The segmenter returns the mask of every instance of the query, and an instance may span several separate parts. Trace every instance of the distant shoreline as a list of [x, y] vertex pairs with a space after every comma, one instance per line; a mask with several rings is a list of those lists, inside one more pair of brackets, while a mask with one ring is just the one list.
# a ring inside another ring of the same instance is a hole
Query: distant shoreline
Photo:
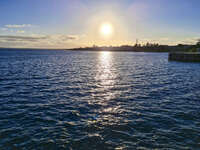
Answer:
[[75, 49], [64, 49], [67, 51], [71, 51], [76, 52], [77, 51], [88, 52], [86, 51], [91, 52], [144, 52], [149, 53], [147, 52], [152, 53], [154, 52], [155, 53], [169, 53], [169, 51], [142, 51], [128, 50], [102, 50], [98, 49], [100, 50], [89, 49], [81, 50], [83, 49], [79, 49], [73, 50]]
[[93, 47], [75, 48], [71, 49], [67, 49], [65, 50], [78, 51], [104, 51], [121, 52], [154, 52], [161, 53], [178, 52], [185, 52], [192, 48], [194, 46], [192, 45], [183, 45], [181, 44], [173, 46], [165, 45], [153, 44], [147, 43], [147, 44], [142, 46], [138, 44], [134, 45], [135, 46], [125, 45], [113, 47], [113, 46], [108, 47], [104, 46], [100, 47], [94, 45]]
[[69, 49], [62, 48], [58, 49], [54, 48], [50, 49], [52, 48], [8, 48], [0, 47], [0, 50], [4, 49], [15, 50], [58, 50], [75, 51], [84, 51], [99, 52], [103, 51], [118, 52], [148, 52], [153, 53], [153, 52], [157, 53], [161, 53], [178, 52], [186, 52], [189, 50], [194, 46], [192, 45], [177, 45], [173, 46], [165, 45], [147, 44], [146, 46], [139, 46], [141, 45], [131, 46], [127, 45], [114, 47], [113, 46], [107, 47], [101, 47], [95, 46], [91, 47], [77, 48], [67, 48]]
[[85, 51], [92, 52], [148, 52], [163, 53], [168, 53], [168, 51], [149, 51], [151, 50], [147, 51], [143, 51], [129, 50], [117, 50], [109, 49], [111, 50], [101, 49], [89, 49], [91, 48], [87, 49], [80, 49], [82, 48], [78, 49], [80, 48], [72, 49], [49, 49], [41, 48], [43, 49], [35, 48], [0, 48], [0, 50], [55, 50], [70, 51], [74, 51], [72, 52], [80, 51], [87, 52]]

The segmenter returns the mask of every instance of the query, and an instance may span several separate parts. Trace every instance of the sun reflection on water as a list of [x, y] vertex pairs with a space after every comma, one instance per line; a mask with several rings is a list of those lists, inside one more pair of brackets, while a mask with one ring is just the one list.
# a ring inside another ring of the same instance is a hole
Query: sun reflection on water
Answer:
[[96, 71], [95, 80], [96, 88], [93, 89], [92, 93], [93, 93], [92, 97], [94, 98], [91, 102], [90, 100], [90, 105], [94, 105], [98, 107], [95, 109], [96, 115], [88, 121], [89, 124], [93, 124], [100, 123], [105, 125], [106, 124], [114, 124], [120, 121], [122, 119], [119, 117], [114, 117], [120, 115], [116, 115], [121, 112], [121, 106], [117, 100], [117, 97], [121, 95], [121, 92], [117, 84], [119, 83], [119, 73], [117, 69], [116, 68], [116, 64], [115, 60], [113, 56], [114, 54], [111, 52], [106, 51], [98, 52], [98, 56], [96, 66]]
[[105, 90], [107, 90], [114, 85], [115, 81], [115, 75], [113, 71], [114, 70], [112, 62], [113, 61], [112, 58], [112, 53], [110, 52], [104, 52], [106, 51], [99, 53], [99, 62], [97, 68], [98, 66], [98, 72], [96, 76], [96, 78], [100, 86]]
[[95, 101], [95, 103], [97, 103], [101, 105], [106, 105], [106, 101], [110, 100], [110, 99], [114, 98], [114, 91], [111, 89], [115, 86], [116, 78], [116, 73], [115, 68], [113, 64], [114, 63], [113, 56], [112, 52], [104, 51], [98, 53], [97, 61], [96, 65], [95, 74], [95, 80], [94, 85], [95, 83], [96, 88], [92, 89], [92, 96], [94, 97]]

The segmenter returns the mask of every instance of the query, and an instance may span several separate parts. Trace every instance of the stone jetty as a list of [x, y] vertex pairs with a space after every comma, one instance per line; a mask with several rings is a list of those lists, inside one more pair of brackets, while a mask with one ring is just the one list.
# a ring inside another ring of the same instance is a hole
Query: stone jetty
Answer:
[[183, 53], [184, 52], [171, 52], [173, 53], [169, 53], [168, 59], [170, 60], [168, 61], [175, 61], [190, 62], [200, 62], [200, 52], [192, 52], [194, 53], [190, 52], [192, 53], [187, 52]]

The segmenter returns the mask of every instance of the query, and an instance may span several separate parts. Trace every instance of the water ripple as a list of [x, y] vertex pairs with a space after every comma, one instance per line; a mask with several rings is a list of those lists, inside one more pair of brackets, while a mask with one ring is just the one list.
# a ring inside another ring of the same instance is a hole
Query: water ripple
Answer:
[[200, 98], [199, 94], [200, 90], [200, 80], [199, 75], [200, 65], [196, 63], [179, 63], [167, 61], [167, 54], [149, 53], [127, 53], [97, 52], [74, 52], [54, 50], [50, 51], [46, 50], [1, 50], [0, 56], [0, 149], [5, 150], [20, 149], [24, 150], [27, 149], [52, 150], [59, 149], [63, 150], [94, 149], [114, 149], [118, 150], [141, 149], [200, 149]]

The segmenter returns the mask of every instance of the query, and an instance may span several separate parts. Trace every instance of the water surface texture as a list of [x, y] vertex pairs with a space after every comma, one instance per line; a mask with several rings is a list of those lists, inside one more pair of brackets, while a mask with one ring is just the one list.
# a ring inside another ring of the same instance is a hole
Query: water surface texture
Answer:
[[105, 149], [128, 150], [136, 149], [140, 150], [153, 149], [181, 149], [185, 150], [192, 149], [200, 149], [200, 63], [192, 63], [168, 62], [168, 53], [143, 53], [121, 52], [76, 52], [57, 50], [7, 50], [5, 49], [0, 51], [0, 150], [30, 150], [34, 149], [41, 150], [101, 150]]

